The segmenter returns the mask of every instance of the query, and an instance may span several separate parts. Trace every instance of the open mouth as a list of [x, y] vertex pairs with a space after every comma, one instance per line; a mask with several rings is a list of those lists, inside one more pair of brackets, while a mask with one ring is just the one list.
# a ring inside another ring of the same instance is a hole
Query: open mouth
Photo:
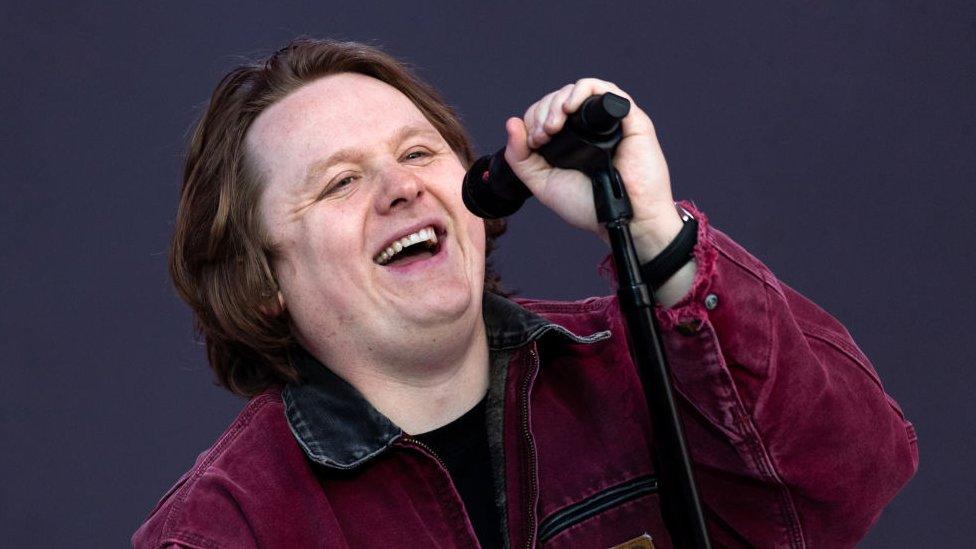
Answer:
[[397, 266], [403, 266], [428, 259], [440, 252], [443, 245], [441, 238], [447, 233], [443, 229], [439, 230], [431, 225], [404, 236], [392, 242], [373, 259], [377, 264], [390, 267]]

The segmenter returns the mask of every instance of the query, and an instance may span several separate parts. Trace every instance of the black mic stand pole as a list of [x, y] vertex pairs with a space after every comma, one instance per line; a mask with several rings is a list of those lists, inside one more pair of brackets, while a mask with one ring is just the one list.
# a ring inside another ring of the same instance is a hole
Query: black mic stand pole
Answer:
[[[619, 174], [612, 164], [612, 157], [622, 133], [617, 128], [613, 135], [587, 135], [564, 130], [537, 151], [554, 166], [581, 170], [591, 178], [597, 219], [607, 228], [617, 274], [619, 303], [626, 322], [631, 355], [637, 367], [651, 417], [655, 442], [651, 448], [661, 480], [661, 499], [662, 513], [675, 547], [702, 549], [711, 548], [670, 381], [669, 369], [654, 312], [654, 301], [641, 275], [640, 266], [629, 225], [633, 215], [628, 195]], [[626, 108], [621, 111], [618, 105], [596, 101], [618, 109], [617, 113], [609, 116], [621, 119], [629, 108], [629, 102], [617, 95], [610, 99], [626, 102]], [[590, 111], [605, 119], [609, 115], [594, 106]]]
[[661, 500], [662, 512], [675, 548], [709, 548], [710, 544], [694, 480], [684, 435], [680, 423], [658, 325], [653, 313], [654, 301], [642, 277], [629, 225], [632, 214], [628, 196], [617, 171], [608, 160], [608, 167], [591, 174], [598, 220], [606, 226], [610, 241], [617, 274], [619, 303], [627, 326], [628, 340], [632, 356], [637, 368], [652, 420], [655, 442], [652, 449], [661, 481], [662, 496]]

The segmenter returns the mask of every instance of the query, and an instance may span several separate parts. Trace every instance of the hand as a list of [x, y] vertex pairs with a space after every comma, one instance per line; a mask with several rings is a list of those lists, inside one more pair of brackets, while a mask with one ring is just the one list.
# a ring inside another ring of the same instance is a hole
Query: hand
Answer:
[[582, 172], [552, 167], [542, 156], [534, 152], [562, 129], [568, 114], [575, 112], [588, 97], [610, 91], [631, 101], [630, 113], [622, 120], [623, 137], [612, 161], [620, 174], [630, 198], [634, 213], [630, 227], [641, 262], [648, 261], [664, 248], [680, 231], [682, 223], [673, 202], [667, 165], [650, 119], [631, 97], [612, 83], [592, 78], [584, 78], [547, 95], [529, 107], [522, 118], [512, 117], [506, 123], [508, 138], [505, 155], [506, 161], [541, 203], [554, 211], [573, 226], [591, 231], [608, 243], [605, 227], [598, 223], [594, 206], [590, 180]]

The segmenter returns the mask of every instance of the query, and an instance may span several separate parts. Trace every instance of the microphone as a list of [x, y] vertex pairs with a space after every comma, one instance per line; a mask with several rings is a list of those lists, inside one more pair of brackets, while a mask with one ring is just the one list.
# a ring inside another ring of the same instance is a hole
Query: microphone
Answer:
[[[552, 166], [589, 172], [595, 168], [606, 164], [608, 153], [612, 152], [621, 138], [620, 122], [630, 110], [630, 101], [623, 97], [609, 92], [587, 98], [577, 111], [569, 115], [563, 129], [536, 151]], [[511, 169], [504, 157], [505, 147], [490, 155], [483, 156], [475, 161], [466, 173], [462, 186], [462, 197], [465, 205], [475, 215], [487, 219], [506, 217], [516, 212], [532, 194]]]

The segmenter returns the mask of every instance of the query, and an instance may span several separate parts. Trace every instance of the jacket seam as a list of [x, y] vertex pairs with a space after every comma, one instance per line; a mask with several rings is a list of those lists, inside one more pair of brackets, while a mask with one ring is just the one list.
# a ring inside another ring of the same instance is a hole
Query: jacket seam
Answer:
[[877, 374], [869, 368], [847, 344], [832, 332], [814, 327], [803, 321], [798, 321], [798, 325], [802, 333], [807, 337], [817, 339], [830, 345], [848, 357], [883, 391], [883, 386]]
[[190, 532], [175, 531], [164, 539], [160, 539], [159, 546], [164, 548], [168, 544], [178, 544], [181, 548], [185, 547], [188, 549], [215, 549], [219, 548], [219, 544], [215, 541], [202, 535]]
[[754, 277], [767, 286], [773, 286], [764, 274], [765, 269], [746, 264], [745, 261], [732, 255], [732, 253], [725, 249], [725, 245], [717, 238], [713, 238], [713, 246], [722, 256]]
[[[177, 493], [173, 494], [175, 499], [166, 514], [157, 542], [160, 543], [170, 530], [171, 524], [179, 514], [190, 492], [198, 481], [209, 471], [210, 467], [216, 459], [220, 457], [233, 440], [240, 434], [258, 412], [268, 404], [273, 403], [273, 396], [266, 393], [254, 398], [245, 409], [229, 430], [222, 435], [207, 454], [194, 473]], [[202, 536], [191, 534], [198, 537], [202, 540], [208, 540]]]
[[805, 335], [816, 336], [828, 341], [836, 346], [849, 355], [857, 362], [862, 362], [857, 356], [858, 350], [834, 332], [821, 327], [804, 320], [798, 319], [797, 323]]
[[741, 430], [750, 432], [750, 436], [746, 437], [747, 442], [750, 453], [761, 475], [775, 482], [778, 486], [779, 498], [779, 512], [783, 519], [790, 539], [790, 547], [805, 548], [804, 537], [792, 496], [789, 489], [776, 469], [751, 419], [741, 413], [735, 415]]
[[817, 339], [831, 346], [854, 362], [861, 371], [870, 378], [886, 398], [890, 408], [895, 411], [902, 420], [907, 423], [907, 418], [904, 413], [887, 393], [877, 372], [870, 367], [863, 352], [851, 341], [841, 336], [836, 332], [826, 329], [802, 319], [796, 319], [796, 323], [803, 335], [809, 339]]
[[[779, 486], [781, 511], [789, 533], [791, 546], [801, 548], [806, 546], [802, 526], [792, 493], [784, 481], [764, 443], [754, 420], [748, 413], [745, 417], [750, 424], [753, 437], [754, 450], [758, 455], [759, 460], [769, 469], [767, 473]], [[765, 300], [765, 318], [767, 325], [765, 331], [767, 335], [765, 365], [767, 371], [771, 370], [773, 357], [772, 348], [772, 320], [770, 312], [772, 308], [772, 298], [769, 291], [776, 288], [764, 280], [765, 291], [763, 293]]]
[[[748, 452], [760, 475], [776, 484], [779, 512], [787, 531], [790, 547], [803, 548], [805, 544], [802, 527], [792, 494], [776, 468], [772, 458], [766, 448], [752, 415], [739, 398], [730, 373], [728, 379], [732, 394], [728, 396], [734, 401], [737, 412], [734, 416], [738, 429], [743, 436]], [[769, 312], [771, 306], [769, 290], [762, 292], [766, 301], [765, 320], [767, 324], [765, 333], [771, 334], [772, 322]], [[767, 339], [765, 347], [765, 362], [767, 369], [771, 366], [772, 354], [772, 343]]]

